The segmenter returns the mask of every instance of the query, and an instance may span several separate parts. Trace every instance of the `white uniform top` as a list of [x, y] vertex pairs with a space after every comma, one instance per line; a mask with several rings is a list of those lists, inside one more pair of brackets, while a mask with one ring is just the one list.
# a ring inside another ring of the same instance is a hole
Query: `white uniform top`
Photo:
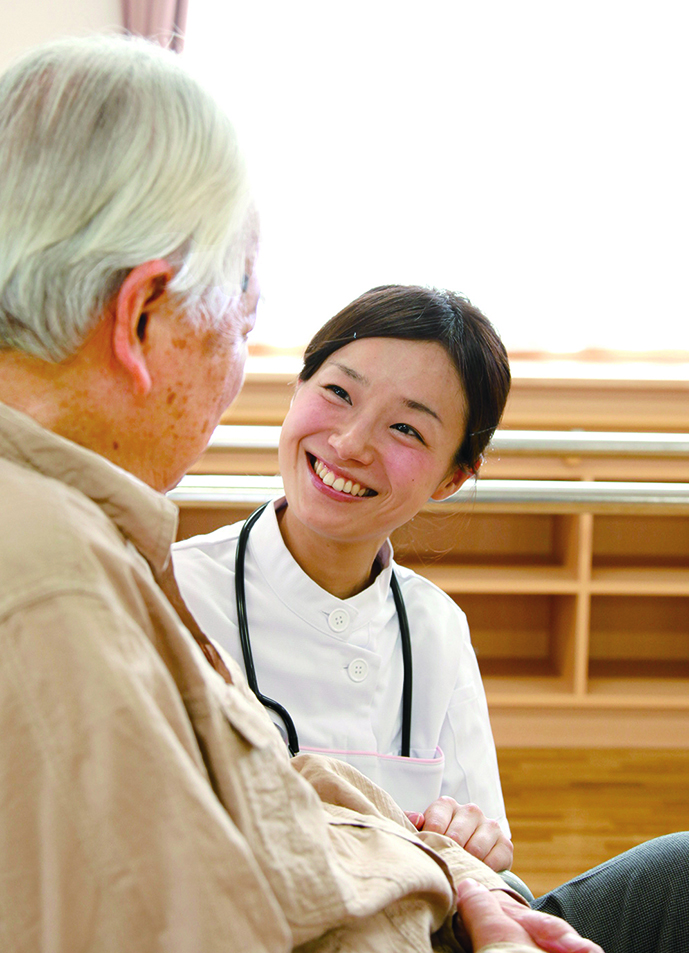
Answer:
[[[339, 599], [318, 586], [299, 566], [284, 545], [275, 513], [285, 499], [267, 507], [250, 532], [245, 561], [245, 585], [248, 622], [258, 685], [261, 693], [279, 702], [290, 714], [298, 731], [300, 750], [321, 752], [351, 763], [391, 794], [404, 810], [422, 812], [442, 793], [462, 803], [474, 802], [509, 834], [485, 695], [465, 616], [451, 598], [423, 577], [393, 562], [391, 545], [387, 541], [378, 556], [384, 567], [371, 586], [349, 599]], [[183, 597], [204, 631], [243, 665], [235, 598], [235, 550], [242, 522], [176, 544], [173, 548], [175, 572]], [[408, 616], [413, 656], [413, 688], [411, 722], [411, 758], [401, 758], [403, 660], [399, 624], [389, 579], [394, 565]], [[283, 732], [282, 721], [270, 712]]]

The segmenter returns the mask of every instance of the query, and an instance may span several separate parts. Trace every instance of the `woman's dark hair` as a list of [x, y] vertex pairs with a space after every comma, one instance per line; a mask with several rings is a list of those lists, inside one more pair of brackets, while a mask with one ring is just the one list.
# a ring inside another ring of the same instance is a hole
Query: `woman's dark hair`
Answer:
[[356, 339], [382, 337], [436, 342], [443, 346], [457, 371], [467, 401], [467, 429], [454, 461], [457, 467], [474, 472], [481, 461], [482, 455], [500, 421], [510, 388], [511, 378], [507, 353], [496, 331], [486, 317], [464, 297], [449, 291], [418, 286], [387, 285], [371, 289], [346, 306], [314, 335], [307, 347], [299, 380], [307, 381], [332, 353]]

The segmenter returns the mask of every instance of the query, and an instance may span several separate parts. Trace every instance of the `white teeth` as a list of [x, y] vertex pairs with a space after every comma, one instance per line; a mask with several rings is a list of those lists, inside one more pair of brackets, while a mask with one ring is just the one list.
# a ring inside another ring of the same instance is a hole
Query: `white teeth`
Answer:
[[359, 483], [354, 483], [350, 480], [340, 477], [336, 477], [334, 473], [327, 468], [328, 467], [319, 460], [315, 460], [313, 467], [314, 471], [320, 478], [325, 485], [330, 486], [337, 491], [347, 493], [353, 496], [363, 497], [367, 492], [365, 487], [361, 487]]

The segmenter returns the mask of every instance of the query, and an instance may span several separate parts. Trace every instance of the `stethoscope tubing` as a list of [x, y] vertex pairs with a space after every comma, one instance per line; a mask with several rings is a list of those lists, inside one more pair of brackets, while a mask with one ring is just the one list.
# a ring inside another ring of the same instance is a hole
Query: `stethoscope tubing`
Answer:
[[299, 753], [299, 745], [297, 731], [289, 712], [276, 701], [262, 694], [259, 689], [250, 641], [245, 590], [245, 565], [246, 551], [250, 530], [268, 504], [267, 502], [253, 512], [243, 525], [238, 541], [235, 564], [235, 589], [238, 625], [242, 651], [248, 684], [260, 702], [267, 708], [275, 712], [283, 721], [287, 733], [288, 747], [292, 756]]
[[[259, 690], [250, 638], [246, 602], [245, 579], [246, 550], [251, 529], [270, 502], [262, 505], [249, 516], [242, 527], [238, 540], [235, 561], [235, 594], [240, 641], [248, 685], [260, 702], [279, 716], [285, 727], [289, 751], [293, 757], [299, 752], [298, 736], [294, 722], [287, 709], [276, 701], [263, 694]], [[401, 756], [410, 758], [411, 712], [412, 707], [413, 675], [411, 643], [407, 612], [398, 581], [393, 570], [390, 582], [399, 622], [403, 656], [402, 727]]]

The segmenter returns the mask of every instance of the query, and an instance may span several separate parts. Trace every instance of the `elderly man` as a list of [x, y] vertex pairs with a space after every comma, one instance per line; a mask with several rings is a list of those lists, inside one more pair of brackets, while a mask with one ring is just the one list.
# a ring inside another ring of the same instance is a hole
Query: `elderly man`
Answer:
[[515, 950], [540, 949], [594, 951], [563, 921], [531, 911], [512, 897], [496, 875], [443, 836], [417, 833], [387, 796], [347, 766], [303, 757], [292, 763], [279, 737], [230, 661], [230, 671], [195, 624], [179, 596], [169, 565], [177, 511], [163, 496], [198, 455], [241, 384], [247, 335], [252, 327], [258, 291], [252, 264], [257, 240], [244, 169], [230, 124], [208, 95], [166, 54], [144, 44], [102, 39], [61, 42], [32, 52], [0, 81], [0, 949], [108, 953], [320, 950], [385, 951], [455, 949], [468, 927], [476, 949], [511, 940]]

